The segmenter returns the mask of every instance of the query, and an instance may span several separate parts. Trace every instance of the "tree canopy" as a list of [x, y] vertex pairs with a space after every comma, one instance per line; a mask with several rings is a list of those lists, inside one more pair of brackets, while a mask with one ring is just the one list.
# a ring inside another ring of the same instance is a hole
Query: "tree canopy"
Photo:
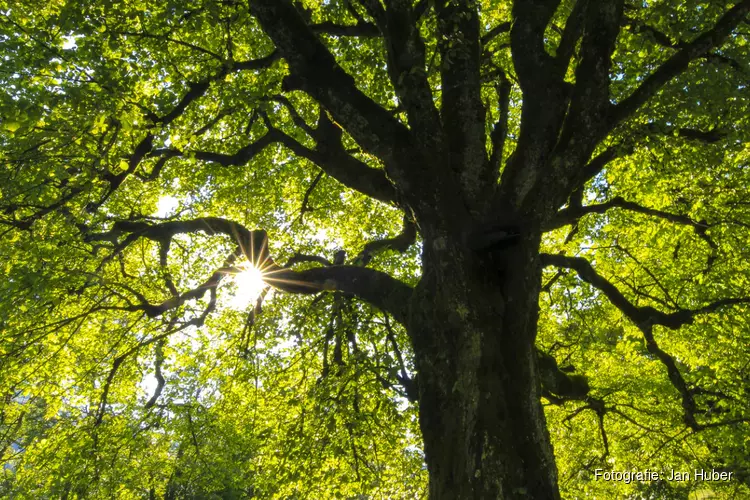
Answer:
[[[746, 498], [750, 496], [750, 95], [750, 1], [372, 0], [0, 1], [0, 464], [0, 495], [16, 498], [606, 498]], [[603, 481], [595, 471], [659, 471], [660, 480]], [[692, 481], [693, 469], [732, 472], [730, 481]], [[691, 481], [669, 481], [670, 470], [690, 471]]]

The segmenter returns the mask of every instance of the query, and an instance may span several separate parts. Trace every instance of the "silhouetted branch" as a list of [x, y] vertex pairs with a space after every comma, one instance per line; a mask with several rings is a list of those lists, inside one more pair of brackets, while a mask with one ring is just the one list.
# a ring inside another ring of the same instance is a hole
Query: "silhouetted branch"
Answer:
[[637, 89], [613, 108], [610, 115], [609, 124], [610, 129], [634, 113], [665, 85], [678, 75], [685, 71], [691, 61], [703, 56], [711, 50], [719, 46], [746, 17], [750, 11], [750, 0], [744, 0], [737, 3], [723, 15], [711, 29], [701, 34], [692, 41], [687, 43], [657, 69], [647, 77]]

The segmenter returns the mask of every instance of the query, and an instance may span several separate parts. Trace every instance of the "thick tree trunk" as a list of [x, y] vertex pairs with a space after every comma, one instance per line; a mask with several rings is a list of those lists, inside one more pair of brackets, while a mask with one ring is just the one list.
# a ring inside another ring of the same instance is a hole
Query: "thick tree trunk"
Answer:
[[423, 258], [424, 276], [415, 296], [409, 330], [414, 343], [419, 385], [420, 424], [423, 433], [431, 499], [559, 499], [556, 467], [540, 399], [534, 342], [536, 332], [541, 268], [538, 257], [539, 234], [535, 234], [504, 249], [495, 249], [482, 255], [469, 250], [459, 243], [449, 244], [442, 238], [425, 239]]

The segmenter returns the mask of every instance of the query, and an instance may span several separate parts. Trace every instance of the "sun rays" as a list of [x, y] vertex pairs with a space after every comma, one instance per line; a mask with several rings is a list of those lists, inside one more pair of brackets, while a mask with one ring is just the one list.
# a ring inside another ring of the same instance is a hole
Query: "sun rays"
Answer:
[[235, 288], [234, 296], [231, 303], [236, 306], [245, 306], [257, 300], [263, 291], [267, 286], [263, 279], [263, 273], [258, 267], [249, 264], [236, 273], [233, 277]]
[[249, 240], [236, 233], [235, 238], [239, 241], [241, 252], [245, 261], [234, 268], [231, 278], [234, 284], [234, 292], [230, 301], [230, 306], [234, 308], [244, 308], [257, 301], [269, 286], [265, 279], [272, 271], [276, 267], [270, 257], [268, 250], [268, 240], [264, 231], [250, 231]]
[[[290, 291], [298, 293], [311, 293], [323, 290], [328, 288], [314, 280], [298, 279], [298, 274], [290, 269], [292, 265], [300, 263], [321, 263], [321, 259], [297, 253], [287, 261], [286, 265], [280, 266], [271, 258], [268, 247], [268, 237], [265, 231], [260, 230], [243, 232], [233, 227], [234, 238], [239, 244], [237, 255], [244, 256], [243, 263], [225, 268], [229, 279], [233, 284], [233, 291], [229, 299], [229, 306], [236, 309], [244, 309], [265, 295], [269, 288], [274, 288], [284, 291]], [[329, 264], [322, 258], [323, 263]]]

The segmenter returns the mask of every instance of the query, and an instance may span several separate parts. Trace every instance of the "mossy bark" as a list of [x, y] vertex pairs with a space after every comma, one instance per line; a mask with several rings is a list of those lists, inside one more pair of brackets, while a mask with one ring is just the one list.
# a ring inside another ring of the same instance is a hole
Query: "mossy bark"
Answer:
[[415, 294], [409, 328], [414, 344], [419, 384], [420, 420], [430, 481], [430, 499], [510, 498], [559, 499], [556, 467], [541, 403], [535, 344], [541, 267], [538, 256], [539, 235], [525, 235], [516, 243], [505, 249], [493, 249], [480, 255], [457, 243], [451, 245], [439, 238], [425, 241], [423, 257], [424, 277]]

